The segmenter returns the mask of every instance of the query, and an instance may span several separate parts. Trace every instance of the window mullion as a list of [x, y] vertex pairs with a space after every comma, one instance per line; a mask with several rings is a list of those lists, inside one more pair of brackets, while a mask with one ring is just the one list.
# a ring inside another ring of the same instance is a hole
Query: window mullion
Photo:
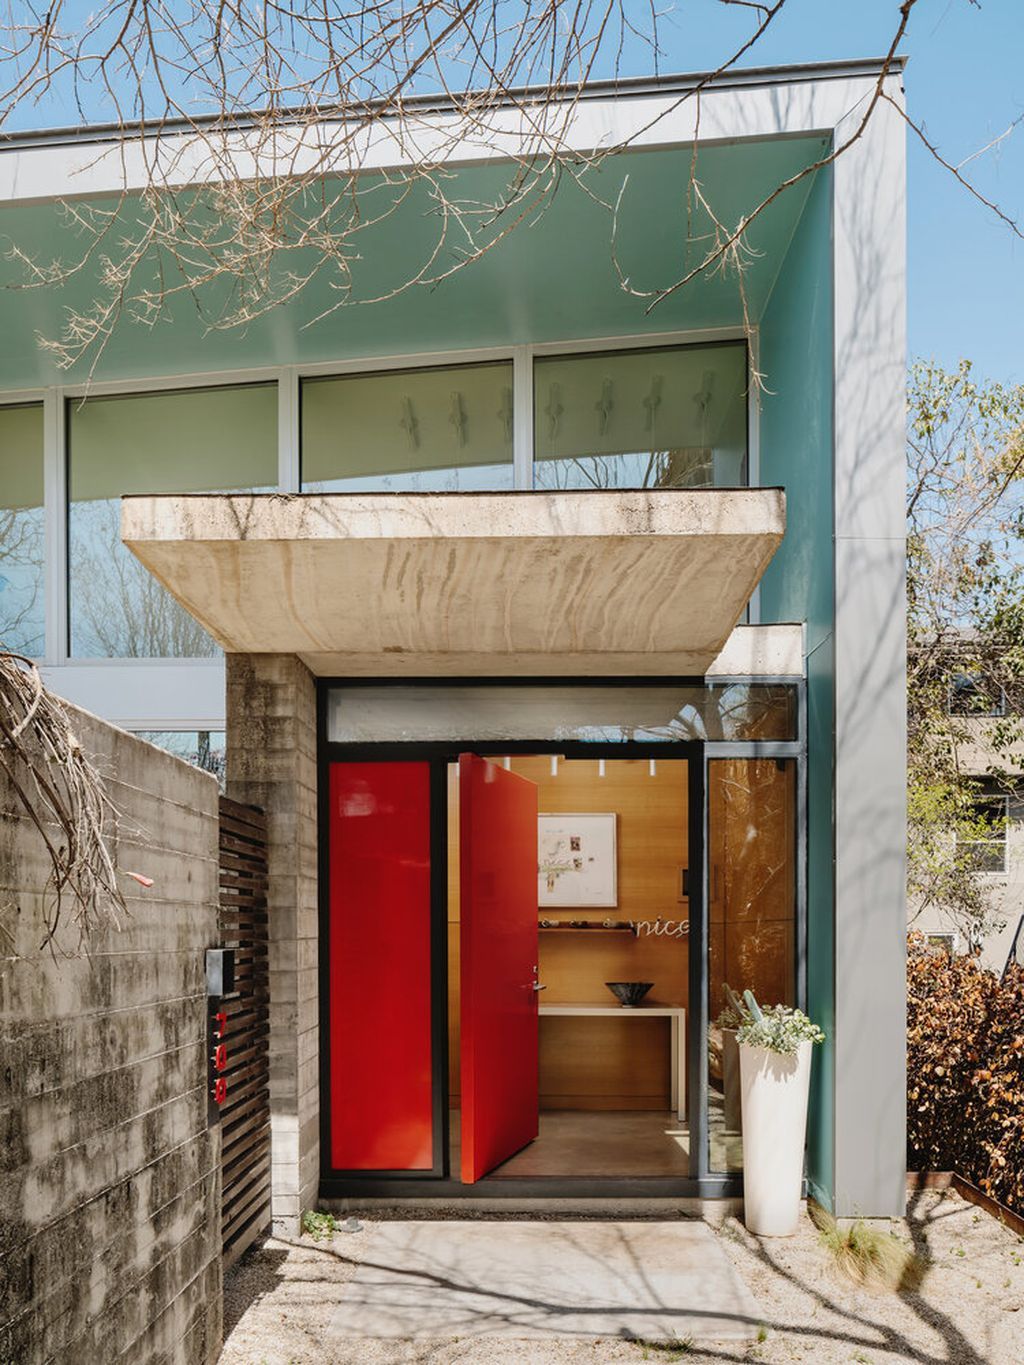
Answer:
[[533, 409], [533, 357], [532, 348], [528, 346], [515, 347], [513, 355], [513, 467], [514, 488], [531, 491], [533, 485], [534, 432]]
[[68, 469], [66, 442], [65, 397], [61, 387], [48, 388], [43, 400], [44, 486], [44, 546], [45, 660], [51, 665], [64, 663], [68, 656], [68, 564], [67, 507]]
[[299, 383], [298, 372], [295, 367], [287, 367], [281, 370], [278, 379], [278, 489], [285, 493], [296, 493], [300, 491], [301, 470], [300, 465], [300, 438]]

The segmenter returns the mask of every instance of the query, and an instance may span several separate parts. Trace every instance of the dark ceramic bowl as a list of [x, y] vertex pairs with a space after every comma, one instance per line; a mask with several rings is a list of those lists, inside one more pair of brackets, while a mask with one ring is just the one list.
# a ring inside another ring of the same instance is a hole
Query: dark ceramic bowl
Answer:
[[650, 982], [605, 982], [606, 986], [615, 996], [623, 1007], [629, 1008], [638, 1005], [654, 984]]

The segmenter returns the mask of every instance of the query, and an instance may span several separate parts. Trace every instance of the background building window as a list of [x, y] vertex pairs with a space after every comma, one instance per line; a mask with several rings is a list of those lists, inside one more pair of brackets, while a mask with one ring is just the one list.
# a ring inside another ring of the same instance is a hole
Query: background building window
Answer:
[[925, 937], [928, 947], [937, 952], [941, 952], [952, 957], [958, 950], [959, 936], [955, 931], [926, 931]]
[[949, 714], [959, 716], [1000, 717], [1006, 714], [1005, 693], [1000, 684], [978, 672], [957, 672], [952, 675], [949, 686]]
[[414, 369], [306, 380], [301, 385], [302, 490], [313, 492], [405, 491], [434, 492], [507, 490], [513, 487], [513, 369], [510, 361], [455, 367]]
[[75, 657], [195, 657], [217, 653], [216, 644], [120, 542], [120, 500], [121, 495], [269, 491], [277, 487], [277, 392], [275, 383], [71, 400], [67, 409], [69, 469], [70, 649]]
[[711, 346], [624, 350], [594, 354], [537, 358], [534, 368], [535, 488], [571, 488], [733, 487], [747, 484], [747, 364], [745, 343], [722, 343]]
[[958, 846], [969, 852], [971, 863], [975, 871], [987, 873], [1005, 873], [1007, 869], [1007, 836], [1009, 813], [1009, 796], [998, 784], [988, 778], [976, 781], [977, 793], [972, 802], [972, 816], [977, 832], [972, 838], [958, 838]]
[[42, 404], [0, 407], [0, 642], [7, 650], [39, 658], [44, 652], [43, 419]]

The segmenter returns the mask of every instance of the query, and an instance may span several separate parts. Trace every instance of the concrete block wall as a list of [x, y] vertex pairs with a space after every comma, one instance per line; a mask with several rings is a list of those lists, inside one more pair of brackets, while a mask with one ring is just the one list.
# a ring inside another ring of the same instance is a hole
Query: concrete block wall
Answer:
[[304, 664], [293, 655], [228, 655], [227, 660], [227, 790], [232, 799], [261, 807], [266, 813], [269, 863], [270, 1091], [272, 1138], [272, 1216], [276, 1232], [295, 1234], [303, 1211], [316, 1206], [319, 1177], [319, 1072], [317, 842], [317, 741], [315, 681]]
[[0, 915], [12, 936], [15, 959], [0, 963], [0, 1361], [143, 1365], [172, 1359], [190, 1365], [216, 1360], [222, 1343], [219, 1132], [207, 1122], [205, 949], [217, 942], [217, 787], [213, 778], [80, 711], [73, 714], [77, 737], [99, 764], [121, 818], [116, 843], [119, 867], [153, 878], [150, 890], [123, 879], [131, 914], [121, 929], [106, 928], [89, 940], [89, 955], [64, 956], [78, 944], [77, 931], [63, 932], [56, 956], [40, 949], [43, 932], [41, 890], [49, 870], [41, 840], [0, 772]]

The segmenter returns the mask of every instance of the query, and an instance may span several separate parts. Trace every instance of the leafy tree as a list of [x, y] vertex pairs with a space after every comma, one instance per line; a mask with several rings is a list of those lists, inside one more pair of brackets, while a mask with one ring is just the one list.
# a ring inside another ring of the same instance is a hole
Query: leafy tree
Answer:
[[967, 360], [951, 373], [932, 363], [918, 363], [911, 371], [909, 391], [908, 459], [908, 893], [916, 912], [938, 906], [973, 945], [995, 924], [998, 914], [991, 883], [978, 876], [988, 843], [1000, 833], [1000, 818], [985, 801], [985, 793], [1011, 792], [1024, 765], [1024, 478], [1024, 387], [977, 382]]

